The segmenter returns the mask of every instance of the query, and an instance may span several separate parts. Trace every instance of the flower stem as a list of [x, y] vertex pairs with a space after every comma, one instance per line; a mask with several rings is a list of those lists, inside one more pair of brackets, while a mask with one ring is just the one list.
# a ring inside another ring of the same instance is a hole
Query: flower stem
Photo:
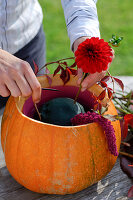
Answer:
[[82, 87], [82, 83], [85, 77], [86, 77], [86, 73], [84, 73], [80, 83], [79, 89], [74, 100], [74, 105], [76, 102]]
[[57, 61], [47, 63], [42, 67], [40, 68], [38, 72], [40, 71], [48, 65], [56, 63], [60, 64], [58, 63], [61, 61], [62, 61], [70, 59], [74, 59], [76, 57], [70, 57], [68, 58], [64, 58]]
[[126, 145], [124, 146], [130, 147], [131, 145], [129, 143], [121, 141], [121, 144]]
[[129, 154], [125, 152], [121, 152], [120, 150], [119, 154], [122, 155], [132, 158], [133, 158], [133, 154]]
[[80, 82], [80, 86], [78, 91], [74, 100], [74, 105], [76, 102], [78, 97], [82, 87]]
[[125, 114], [130, 114], [130, 113], [115, 105], [116, 109]]
[[35, 108], [39, 117], [40, 121], [41, 121], [41, 116], [37, 107], [36, 103], [34, 103]]
[[117, 104], [118, 105], [122, 106], [121, 107], [121, 109], [126, 110], [128, 113], [125, 114], [131, 114], [129, 113], [133, 114], [133, 112], [127, 108], [124, 104], [120, 103], [115, 99], [113, 99]]
[[129, 107], [132, 96], [132, 93], [130, 91], [128, 101], [126, 106]]

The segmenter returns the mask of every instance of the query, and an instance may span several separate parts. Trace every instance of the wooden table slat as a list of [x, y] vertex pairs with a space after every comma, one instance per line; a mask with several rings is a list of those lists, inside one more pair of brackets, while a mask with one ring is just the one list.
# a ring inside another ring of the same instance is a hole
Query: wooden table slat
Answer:
[[52, 195], [35, 193], [23, 187], [12, 178], [8, 171], [6, 167], [1, 168], [0, 171], [0, 198], [7, 200], [55, 200], [53, 199], [60, 200], [110, 200], [118, 200], [122, 199], [124, 200], [129, 199], [125, 196], [127, 196], [127, 192], [133, 183], [132, 182], [121, 170], [119, 164], [119, 157], [114, 167], [110, 173], [103, 179], [96, 184], [93, 185], [77, 193], [69, 195], [63, 195], [65, 196], [59, 195]]

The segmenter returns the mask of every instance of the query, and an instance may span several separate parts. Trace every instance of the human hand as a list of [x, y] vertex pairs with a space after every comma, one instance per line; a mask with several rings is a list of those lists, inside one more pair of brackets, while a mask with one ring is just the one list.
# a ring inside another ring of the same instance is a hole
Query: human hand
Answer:
[[1, 49], [0, 50], [0, 95], [4, 97], [6, 97], [10, 95], [10, 94], [15, 97], [21, 96], [26, 97], [32, 95], [32, 96], [34, 103], [36, 103], [40, 100], [41, 96], [41, 86], [34, 73], [31, 67], [27, 62], [20, 59]]
[[[81, 90], [82, 92], [94, 85], [95, 83], [99, 81], [106, 75], [106, 71], [103, 71], [100, 73], [97, 72], [93, 74], [89, 74], [83, 81], [81, 85], [82, 86]], [[74, 52], [74, 54], [77, 49], [79, 44], [86, 40], [86, 39], [90, 37], [80, 37], [82, 38], [78, 38], [74, 43], [73, 48]], [[80, 85], [83, 75], [83, 73], [82, 69], [78, 69], [78, 79], [77, 84]], [[112, 52], [113, 54], [112, 61], [114, 58], [114, 51], [112, 48]], [[109, 69], [109, 67], [111, 63], [109, 63], [108, 67]]]

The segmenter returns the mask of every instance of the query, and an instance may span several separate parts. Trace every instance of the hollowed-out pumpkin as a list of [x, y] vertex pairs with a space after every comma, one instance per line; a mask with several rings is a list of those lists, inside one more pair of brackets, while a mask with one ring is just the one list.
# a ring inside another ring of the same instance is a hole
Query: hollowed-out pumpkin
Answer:
[[[6, 106], [2, 121], [1, 139], [3, 151], [5, 155], [5, 159], [7, 167], [12, 176], [21, 184], [30, 190], [41, 193], [60, 194], [75, 193], [97, 182], [105, 176], [111, 170], [115, 163], [117, 158], [109, 152], [105, 134], [99, 124], [94, 123], [78, 126], [59, 126], [40, 122], [31, 118], [34, 112], [34, 106], [31, 98], [27, 99], [10, 97], [10, 98]], [[61, 90], [61, 92], [42, 91], [42, 98], [40, 105], [44, 102], [57, 97], [68, 97], [74, 99], [78, 89], [76, 86], [76, 82], [77, 78], [71, 78], [69, 82], [64, 86], [58, 75], [53, 78], [52, 87]], [[85, 108], [89, 107], [88, 102], [90, 91], [96, 95], [100, 95], [102, 88], [96, 85], [88, 90], [80, 94], [78, 100]], [[116, 141], [118, 152], [120, 147], [121, 135], [119, 121], [116, 121], [111, 123], [115, 129]], [[118, 114], [112, 102], [110, 102], [108, 110], [105, 114]], [[49, 87], [48, 79], [44, 76], [39, 78], [42, 87]], [[102, 102], [106, 104], [107, 98]]]

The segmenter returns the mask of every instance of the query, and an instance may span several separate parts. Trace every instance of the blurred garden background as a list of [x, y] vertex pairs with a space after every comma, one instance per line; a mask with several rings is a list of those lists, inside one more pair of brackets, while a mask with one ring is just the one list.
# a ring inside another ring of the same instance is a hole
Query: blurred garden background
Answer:
[[[113, 0], [109, 1], [105, 0], [99, 0], [97, 4], [98, 15], [99, 17], [101, 37], [106, 41], [109, 41], [113, 34], [124, 37], [124, 39], [119, 47], [114, 47], [115, 53], [115, 58], [112, 64], [111, 63], [110, 71], [112, 75], [122, 75], [133, 76], [133, 15], [132, 13], [133, 1], [129, 0], [124, 1], [118, 0]], [[47, 44], [46, 50], [47, 50], [46, 54], [47, 62], [54, 61], [62, 58], [66, 58], [73, 55], [70, 49], [70, 44], [66, 29], [64, 16], [62, 7], [61, 6], [61, 0], [39, 0], [43, 10], [44, 16], [43, 24], [46, 36], [46, 46]]]

